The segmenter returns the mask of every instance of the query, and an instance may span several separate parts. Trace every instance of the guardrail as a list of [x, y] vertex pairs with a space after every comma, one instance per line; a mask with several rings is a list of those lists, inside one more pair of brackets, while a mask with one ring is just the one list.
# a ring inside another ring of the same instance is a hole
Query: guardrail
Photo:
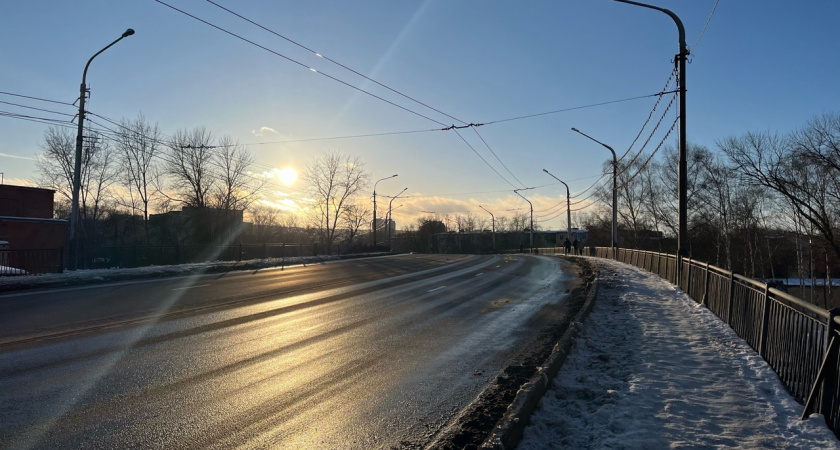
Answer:
[[[639, 250], [603, 247], [584, 247], [581, 255], [613, 259], [642, 268], [658, 275], [676, 285], [697, 302], [701, 303], [726, 323], [768, 363], [794, 398], [805, 405], [802, 415], [803, 420], [813, 413], [822, 414], [829, 428], [840, 438], [840, 307], [828, 311], [760, 282], [691, 258], [679, 258], [675, 255]], [[544, 248], [537, 251], [544, 254], [563, 254], [563, 248]]]

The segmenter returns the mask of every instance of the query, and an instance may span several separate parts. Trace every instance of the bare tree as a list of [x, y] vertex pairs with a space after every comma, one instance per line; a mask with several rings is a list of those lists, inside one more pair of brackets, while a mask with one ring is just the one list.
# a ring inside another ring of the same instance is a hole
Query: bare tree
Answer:
[[331, 251], [337, 236], [337, 229], [347, 211], [346, 206], [350, 205], [357, 194], [368, 185], [368, 174], [359, 158], [331, 151], [324, 155], [315, 159], [307, 165], [302, 178], [306, 181], [308, 190], [313, 199], [313, 205], [322, 241], [326, 246], [327, 253]]
[[[115, 179], [115, 161], [111, 146], [97, 133], [89, 131], [85, 134], [82, 152], [79, 204], [81, 224], [98, 219], [102, 213], [102, 207], [108, 196], [108, 192]], [[42, 146], [42, 153], [38, 155], [37, 167], [39, 171], [38, 181], [40, 186], [55, 190], [63, 198], [69, 202], [72, 198], [72, 193], [75, 153], [75, 137], [73, 132], [64, 128], [51, 127], [45, 133], [45, 140]]]
[[354, 239], [358, 234], [361, 228], [368, 223], [370, 216], [371, 218], [372, 210], [358, 204], [349, 205], [345, 208], [344, 223], [347, 230], [347, 246], [352, 246]]
[[509, 231], [513, 231], [520, 232], [530, 227], [530, 215], [523, 213], [513, 215], [510, 221]]
[[265, 180], [249, 174], [249, 170], [255, 160], [253, 155], [243, 146], [227, 135], [220, 137], [216, 150], [212, 155], [215, 162], [216, 181], [213, 187], [212, 205], [219, 208], [229, 210], [244, 210], [257, 199], [265, 184]]
[[150, 203], [155, 192], [153, 181], [156, 175], [157, 164], [156, 159], [162, 151], [161, 133], [157, 124], [150, 124], [142, 114], [138, 114], [137, 118], [133, 120], [123, 120], [117, 134], [117, 147], [121, 156], [122, 170], [128, 198], [121, 203], [134, 211], [141, 210], [143, 217], [145, 234], [148, 239], [148, 224]]
[[766, 133], [748, 133], [744, 136], [728, 138], [717, 144], [729, 157], [746, 180], [754, 185], [770, 189], [787, 199], [799, 215], [810, 223], [836, 254], [840, 256], [840, 243], [835, 233], [840, 212], [840, 192], [837, 181], [840, 176], [840, 168], [829, 161], [834, 157], [832, 148], [840, 148], [840, 120], [838, 120], [836, 134], [824, 134], [825, 142], [813, 141], [802, 136], [821, 133], [819, 124], [811, 123], [801, 132], [788, 139]]
[[212, 164], [215, 159], [215, 146], [213, 145], [211, 133], [205, 127], [197, 127], [190, 131], [183, 129], [177, 131], [169, 145], [171, 152], [165, 168], [170, 183], [170, 187], [175, 196], [169, 198], [188, 206], [202, 208], [210, 205], [210, 195], [216, 182]]
[[[76, 139], [74, 134], [70, 129], [55, 127], [49, 127], [45, 133], [44, 142], [41, 146], [42, 152], [37, 157], [36, 167], [39, 173], [37, 179], [39, 186], [55, 190], [63, 199], [69, 202], [72, 198], [72, 193]], [[82, 167], [83, 172], [88, 168]]]

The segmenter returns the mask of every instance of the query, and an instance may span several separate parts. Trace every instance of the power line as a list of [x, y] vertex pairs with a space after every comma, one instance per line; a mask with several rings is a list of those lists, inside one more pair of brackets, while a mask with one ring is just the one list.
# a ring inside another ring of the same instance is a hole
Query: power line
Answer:
[[443, 129], [435, 128], [437, 129], [430, 129], [406, 131], [394, 132], [373, 133], [367, 134], [343, 136], [316, 138], [299, 139], [295, 140], [273, 141], [253, 143], [246, 143], [241, 145], [259, 145], [276, 144], [293, 143], [318, 141], [335, 140], [359, 138], [409, 134], [443, 131]]
[[40, 123], [53, 124], [62, 126], [71, 127], [71, 122], [67, 120], [55, 119], [43, 117], [32, 116], [16, 113], [5, 111], [0, 111], [0, 116], [29, 121]]
[[211, 0], [205, 0], [209, 3], [252, 24], [266, 31], [291, 43], [312, 53], [317, 57], [322, 58], [347, 70], [361, 77], [393, 92], [403, 97], [423, 106], [461, 123], [467, 123], [462, 120], [448, 114], [416, 99], [386, 85], [363, 74], [300, 43], [268, 28], [231, 10]]
[[709, 17], [699, 35], [695, 43], [691, 48], [692, 53], [696, 54], [696, 49], [705, 33], [714, 15], [720, 0], [716, 0]]
[[632, 165], [643, 152], [646, 147], [658, 129], [670, 109], [673, 105], [677, 97], [675, 93], [674, 95], [665, 110], [664, 110], [657, 123], [651, 131], [648, 137], [645, 142], [636, 154], [629, 163], [625, 164], [625, 168], [615, 176], [621, 175], [632, 167]]
[[41, 101], [74, 106], [74, 104], [60, 101], [52, 100], [31, 96], [0, 91], [0, 94], [18, 97], [31, 99]]
[[55, 111], [46, 109], [29, 106], [10, 102], [0, 101], [0, 103], [19, 107], [29, 109], [60, 115], [71, 117], [75, 116], [72, 114]]
[[620, 185], [615, 188], [620, 189], [632, 182], [635, 177], [639, 175], [645, 168], [649, 162], [662, 146], [676, 126], [678, 121], [679, 117], [676, 117], [670, 128], [666, 133], [660, 142], [654, 150], [649, 156], [636, 173], [629, 179]]
[[257, 47], [313, 72], [319, 74], [339, 83], [375, 98], [408, 112], [446, 127], [446, 124], [393, 102], [370, 92], [325, 73], [317, 70], [305, 64], [294, 59], [241, 36], [180, 9], [166, 3], [161, 0], [153, 0], [178, 12], [203, 23], [227, 34]]
[[458, 136], [487, 166], [503, 180], [514, 188], [518, 188], [506, 178], [493, 167], [485, 158], [481, 156], [469, 142], [456, 130], [454, 130]]
[[480, 125], [487, 125], [518, 120], [553, 114], [601, 106], [618, 103], [625, 102], [663, 95], [670, 93], [671, 92], [658, 92], [658, 93], [628, 98], [585, 105], [538, 113], [504, 119], [502, 119], [486, 122]]
[[475, 127], [471, 127], [478, 137], [484, 143], [487, 148], [496, 159], [515, 180], [523, 187], [526, 185], [520, 181], [512, 172], [508, 166], [503, 162], [501, 160], [478, 131]]
[[[654, 113], [661, 102], [663, 97], [664, 96], [660, 95], [651, 110], [646, 120], [625, 153], [618, 159], [620, 161], [629, 153], [639, 138], [650, 121]], [[671, 72], [668, 79], [663, 87], [662, 92], [668, 91], [672, 81], [674, 79], [677, 72], [676, 66]]]

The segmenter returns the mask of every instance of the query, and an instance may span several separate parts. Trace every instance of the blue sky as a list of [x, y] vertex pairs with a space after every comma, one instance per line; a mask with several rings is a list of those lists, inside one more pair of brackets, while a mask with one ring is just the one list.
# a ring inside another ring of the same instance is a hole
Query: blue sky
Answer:
[[[437, 129], [460, 122], [401, 97], [201, 0], [163, 1], [304, 64], [297, 64], [242, 41], [151, 0], [1, 1], [0, 23], [0, 91], [73, 103], [87, 59], [131, 26], [136, 32], [93, 60], [87, 80], [92, 92], [87, 110], [115, 120], [143, 114], [167, 135], [181, 128], [207, 126], [216, 136], [228, 134], [247, 145], [258, 158], [258, 170], [291, 167], [299, 170], [314, 157], [332, 149], [361, 157], [374, 180], [397, 173], [400, 177], [380, 183], [376, 193], [388, 196], [408, 187], [394, 216], [400, 227], [427, 211], [483, 215], [480, 204], [502, 216], [527, 211], [527, 205], [511, 192], [516, 187], [541, 186], [527, 193], [539, 212], [559, 203], [565, 189], [542, 172], [543, 167], [570, 184], [573, 195], [596, 181], [609, 152], [570, 130], [574, 126], [623, 153], [638, 133], [656, 99], [652, 97], [510, 121], [506, 119], [659, 93], [669, 76], [677, 49], [677, 28], [666, 14], [608, 0], [506, 2], [498, 1], [217, 1], [222, 5], [359, 72], [462, 121], [488, 125], [459, 131], [473, 149], [451, 130], [372, 137], [277, 143], [285, 141]], [[693, 53], [687, 69], [688, 141], [712, 147], [716, 140], [750, 131], [788, 132], [816, 115], [839, 110], [840, 41], [834, 31], [840, 20], [840, 3], [835, 1], [721, 0], [700, 42], [694, 47], [717, 1], [713, 0], [661, 0], [651, 3], [673, 10], [685, 24], [686, 40]], [[33, 161], [48, 125], [0, 116], [0, 170], [8, 184], [35, 178]], [[0, 103], [0, 111], [70, 120], [75, 107], [0, 94], [1, 101], [67, 113], [70, 117]], [[271, 198], [304, 198], [300, 181], [290, 186], [272, 185]], [[535, 213], [543, 228], [563, 228], [564, 215]], [[425, 119], [331, 79], [323, 73], [435, 120]], [[662, 123], [665, 129], [677, 118], [674, 106]], [[660, 129], [648, 151], [663, 137]], [[506, 166], [500, 165], [484, 141]]]

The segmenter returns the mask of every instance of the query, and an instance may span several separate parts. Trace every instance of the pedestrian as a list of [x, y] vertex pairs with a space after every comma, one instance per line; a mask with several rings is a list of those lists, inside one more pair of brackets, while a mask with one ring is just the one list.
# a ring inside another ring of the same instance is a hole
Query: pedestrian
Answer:
[[580, 244], [576, 237], [573, 242], [574, 254], [576, 255], [580, 255]]
[[524, 253], [524, 247], [523, 243], [520, 243], [519, 250], [520, 253]]
[[571, 248], [571, 244], [568, 237], [566, 237], [564, 241], [564, 247], [566, 256], [567, 255], [569, 255]]

